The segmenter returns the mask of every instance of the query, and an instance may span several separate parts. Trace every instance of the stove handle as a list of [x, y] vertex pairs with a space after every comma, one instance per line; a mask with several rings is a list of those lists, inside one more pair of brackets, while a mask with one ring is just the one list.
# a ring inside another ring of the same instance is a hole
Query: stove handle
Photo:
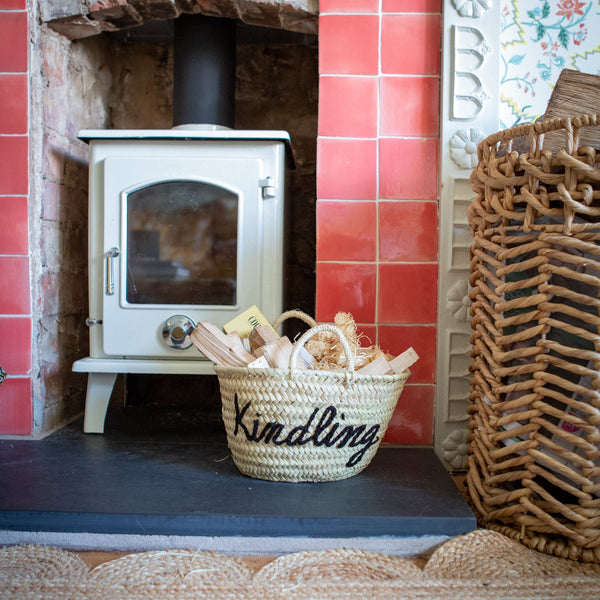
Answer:
[[106, 256], [106, 282], [105, 295], [114, 295], [115, 287], [114, 280], [115, 282], [114, 273], [114, 263], [113, 259], [118, 257], [121, 253], [117, 247], [113, 247], [108, 250], [105, 256]]

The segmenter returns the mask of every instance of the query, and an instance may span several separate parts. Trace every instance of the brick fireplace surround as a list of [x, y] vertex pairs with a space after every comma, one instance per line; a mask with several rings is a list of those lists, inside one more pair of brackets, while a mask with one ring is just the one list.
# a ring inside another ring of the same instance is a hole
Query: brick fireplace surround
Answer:
[[[438, 252], [438, 168], [441, 0], [329, 0], [313, 1], [248, 0], [121, 0], [32, 2], [28, 0], [0, 0], [0, 181], [0, 202], [3, 226], [0, 233], [0, 362], [9, 377], [0, 385], [0, 435], [41, 437], [75, 416], [84, 404], [85, 378], [70, 372], [72, 359], [83, 357], [88, 334], [83, 323], [87, 308], [85, 228], [69, 224], [85, 221], [85, 146], [75, 139], [79, 123], [68, 107], [51, 121], [45, 106], [40, 74], [56, 83], [64, 74], [58, 50], [41, 34], [46, 30], [56, 38], [80, 38], [157, 19], [172, 19], [182, 12], [200, 12], [213, 16], [235, 17], [248, 23], [308, 33], [319, 33], [319, 91], [317, 153], [316, 319], [330, 321], [338, 310], [351, 311], [363, 332], [388, 352], [397, 353], [412, 345], [420, 355], [386, 437], [386, 441], [413, 444], [433, 443]], [[75, 165], [79, 189], [64, 190], [64, 176]], [[65, 356], [63, 348], [72, 348], [73, 356]], [[64, 287], [65, 280], [82, 282]]]

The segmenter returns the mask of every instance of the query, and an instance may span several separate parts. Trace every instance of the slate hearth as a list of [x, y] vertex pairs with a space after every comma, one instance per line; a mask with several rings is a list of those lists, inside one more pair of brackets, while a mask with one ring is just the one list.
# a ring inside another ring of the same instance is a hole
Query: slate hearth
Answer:
[[40, 441], [0, 440], [0, 543], [43, 543], [75, 548], [139, 550], [178, 546], [246, 553], [275, 553], [340, 545], [405, 555], [428, 549], [446, 538], [471, 531], [476, 525], [472, 512], [430, 448], [395, 448], [382, 446], [369, 467], [359, 475], [337, 483], [295, 484], [260, 481], [239, 474], [230, 457], [221, 427], [198, 414], [192, 418], [178, 407], [146, 406], [116, 407], [111, 404], [104, 435], [84, 434], [79, 421]]

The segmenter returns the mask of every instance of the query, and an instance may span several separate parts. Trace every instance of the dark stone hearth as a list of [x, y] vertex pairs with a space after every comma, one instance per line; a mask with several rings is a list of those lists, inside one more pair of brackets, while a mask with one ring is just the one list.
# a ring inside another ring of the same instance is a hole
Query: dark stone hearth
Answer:
[[146, 405], [118, 410], [118, 418], [108, 419], [106, 435], [82, 435], [80, 423], [64, 429], [40, 442], [0, 440], [0, 530], [19, 531], [74, 532], [155, 535], [340, 538], [405, 537], [430, 535], [449, 536], [465, 533], [475, 528], [475, 518], [453, 482], [430, 448], [381, 448], [369, 468], [353, 478], [332, 483], [296, 484], [255, 480], [240, 474], [231, 460], [220, 424], [191, 419], [187, 425], [174, 413]]

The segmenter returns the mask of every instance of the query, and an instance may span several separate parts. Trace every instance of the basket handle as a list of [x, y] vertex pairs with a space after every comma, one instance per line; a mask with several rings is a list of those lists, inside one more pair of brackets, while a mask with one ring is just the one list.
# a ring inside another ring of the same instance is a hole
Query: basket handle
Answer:
[[308, 324], [311, 328], [317, 326], [317, 322], [311, 317], [307, 314], [299, 310], [290, 310], [283, 313], [273, 322], [272, 326], [275, 330], [286, 320], [290, 318], [297, 318], [303, 321]]
[[302, 335], [295, 344], [290, 357], [289, 367], [293, 372], [295, 366], [298, 354], [308, 340], [318, 333], [326, 331], [336, 334], [340, 341], [347, 361], [347, 374], [354, 374], [355, 362], [355, 356], [351, 349], [346, 337], [340, 328], [335, 325], [328, 323], [321, 323], [311, 328]]

